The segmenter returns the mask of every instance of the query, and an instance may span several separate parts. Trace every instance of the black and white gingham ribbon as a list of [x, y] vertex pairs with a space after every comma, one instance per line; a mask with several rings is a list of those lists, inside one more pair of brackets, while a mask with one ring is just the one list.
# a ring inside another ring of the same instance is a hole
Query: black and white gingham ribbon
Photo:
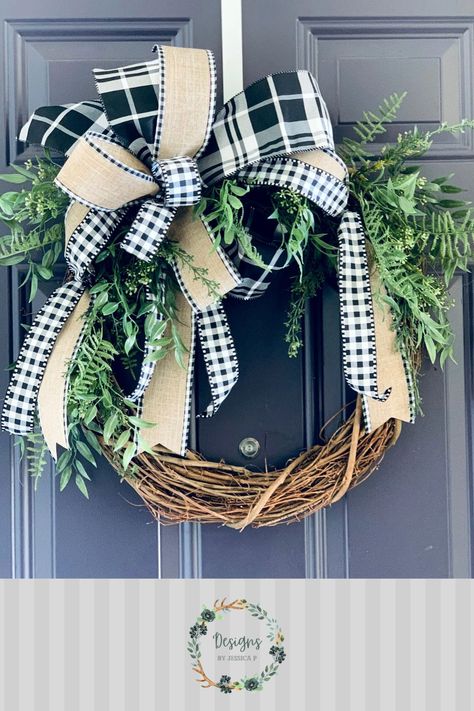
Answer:
[[2, 429], [15, 434], [24, 435], [33, 430], [38, 393], [49, 356], [53, 348], [60, 330], [78, 302], [85, 290], [85, 285], [80, 282], [72, 281], [61, 286], [52, 294], [34, 319], [31, 327], [24, 341], [6, 394], [2, 416]]
[[239, 373], [238, 362], [234, 344], [225, 312], [221, 303], [197, 312], [196, 316], [199, 337], [207, 374], [211, 390], [211, 402], [201, 416], [210, 417], [215, 414], [237, 381]]
[[375, 327], [368, 261], [366, 250], [366, 239], [358, 213], [347, 210], [342, 217], [338, 232], [339, 245], [338, 264], [338, 273], [340, 308], [343, 349], [343, 366], [346, 380], [350, 387], [357, 392], [383, 402], [390, 396], [391, 388], [382, 393], [378, 393]]
[[[45, 107], [36, 111], [20, 134], [20, 140], [37, 143], [69, 154], [79, 139], [88, 133], [95, 133], [109, 140], [118, 141], [147, 165], [162, 188], [160, 197], [144, 200], [132, 225], [122, 244], [123, 248], [141, 259], [151, 260], [156, 253], [179, 206], [192, 204], [199, 199], [202, 181], [207, 185], [215, 184], [230, 176], [242, 183], [289, 188], [305, 196], [329, 215], [343, 217], [339, 233], [339, 282], [345, 376], [350, 386], [364, 395], [383, 400], [390, 392], [378, 393], [375, 342], [375, 331], [365, 241], [359, 216], [346, 210], [348, 195], [347, 183], [290, 155], [319, 148], [343, 166], [335, 152], [330, 118], [316, 81], [308, 71], [298, 71], [273, 75], [256, 82], [228, 102], [218, 114], [213, 124], [209, 123], [205, 142], [195, 157], [198, 163], [185, 158], [159, 161], [159, 149], [164, 104], [163, 51], [157, 46], [157, 60], [115, 69], [94, 71], [98, 91], [102, 103], [92, 101], [56, 107]], [[234, 346], [222, 306], [216, 305], [204, 310], [197, 309], [181, 280], [181, 287], [191, 305], [206, 362], [213, 400], [204, 414], [210, 417], [225, 398], [237, 379], [238, 369]], [[67, 245], [67, 260], [77, 279], [81, 279], [121, 216], [109, 211], [107, 219], [95, 205], [85, 224], [78, 228]], [[230, 293], [239, 298], [255, 298], [266, 292], [272, 270], [284, 267], [285, 255], [276, 247], [267, 262], [271, 269], [257, 269], [239, 250], [229, 255], [242, 273], [241, 283]], [[20, 413], [8, 418], [7, 429], [16, 432], [17, 422], [33, 421], [23, 413], [20, 394], [14, 402]], [[215, 101], [215, 67], [212, 54], [208, 53], [212, 79], [212, 96]], [[143, 384], [149, 376], [148, 371], [137, 386], [138, 397], [142, 396]], [[52, 314], [62, 319], [64, 308]]]
[[167, 232], [176, 213], [176, 208], [171, 208], [165, 205], [159, 203], [153, 199], [149, 199], [142, 204], [130, 228], [121, 243], [121, 247], [126, 251], [138, 258], [145, 261], [150, 262], [156, 254]]
[[203, 309], [200, 308], [189, 291], [181, 275], [178, 263], [175, 259], [173, 266], [176, 278], [183, 294], [190, 305], [193, 316], [193, 323], [197, 323], [197, 330], [211, 391], [211, 402], [200, 416], [205, 417], [210, 417], [217, 412], [221, 404], [225, 400], [237, 381], [239, 372], [238, 363], [235, 346], [222, 302], [214, 304]]
[[68, 265], [77, 280], [82, 280], [99, 252], [106, 246], [116, 228], [125, 215], [125, 209], [112, 212], [104, 212], [91, 209], [69, 238], [65, 251], [65, 258]]

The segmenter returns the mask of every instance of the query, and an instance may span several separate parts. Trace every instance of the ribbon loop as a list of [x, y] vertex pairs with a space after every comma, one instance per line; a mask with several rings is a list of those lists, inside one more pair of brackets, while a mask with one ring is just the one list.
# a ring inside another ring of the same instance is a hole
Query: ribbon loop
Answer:
[[101, 211], [114, 211], [143, 198], [157, 194], [159, 189], [149, 169], [130, 152], [118, 144], [116, 140], [93, 133], [87, 133], [77, 144], [71, 155], [59, 172], [55, 180], [56, 185], [73, 199], [85, 205]]

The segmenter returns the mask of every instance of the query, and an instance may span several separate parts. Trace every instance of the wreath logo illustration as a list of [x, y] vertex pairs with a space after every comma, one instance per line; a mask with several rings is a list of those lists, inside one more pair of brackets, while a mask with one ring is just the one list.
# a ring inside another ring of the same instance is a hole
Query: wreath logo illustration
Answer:
[[[192, 670], [198, 674], [196, 681], [204, 688], [216, 688], [226, 695], [236, 691], [261, 691], [265, 683], [271, 680], [277, 673], [280, 666], [286, 658], [286, 653], [283, 644], [285, 638], [276, 619], [272, 617], [258, 604], [251, 603], [244, 599], [237, 599], [228, 603], [226, 598], [215, 601], [212, 607], [203, 606], [201, 613], [189, 630], [187, 648], [193, 663]], [[252, 616], [265, 623], [267, 631], [269, 662], [262, 671], [258, 671], [253, 675], [233, 680], [230, 675], [224, 674], [216, 682], [206, 674], [203, 663], [200, 646], [200, 638], [208, 634], [208, 626], [214, 622], [222, 619], [232, 611], [246, 611]]]

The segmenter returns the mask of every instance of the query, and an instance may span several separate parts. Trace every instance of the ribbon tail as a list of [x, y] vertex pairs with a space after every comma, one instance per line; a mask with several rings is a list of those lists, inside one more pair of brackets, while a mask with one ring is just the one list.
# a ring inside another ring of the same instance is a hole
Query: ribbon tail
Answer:
[[197, 314], [197, 322], [200, 341], [211, 391], [211, 402], [201, 417], [210, 417], [215, 414], [238, 380], [239, 370], [235, 348], [227, 318], [222, 303], [209, 307]]
[[6, 394], [2, 417], [2, 429], [14, 434], [23, 435], [27, 434], [33, 430], [39, 391], [48, 361], [64, 323], [69, 318], [85, 289], [83, 284], [73, 281], [61, 286], [50, 296], [46, 303], [36, 316], [23, 344]]
[[170, 208], [165, 206], [154, 200], [147, 200], [141, 206], [127, 234], [120, 244], [121, 248], [143, 261], [150, 262], [154, 257], [167, 233], [176, 214], [176, 208]]
[[[170, 352], [160, 361], [159, 367], [155, 368], [152, 377], [141, 401], [138, 413], [141, 418], [155, 426], [140, 429], [140, 439], [150, 447], [159, 446], [183, 456], [185, 455], [190, 422], [195, 350], [194, 345], [195, 314], [183, 295], [179, 292], [176, 296], [176, 309], [177, 313], [176, 328], [184, 347], [180, 363], [178, 363], [174, 353]], [[138, 441], [139, 449], [143, 448]]]
[[73, 360], [82, 342], [85, 330], [85, 325], [83, 317], [89, 308], [91, 301], [88, 291], [84, 291], [60, 332], [47, 363], [38, 396], [38, 408], [39, 420], [44, 439], [53, 458], [57, 460], [57, 445], [69, 449], [68, 433], [67, 410], [69, 382], [68, 373], [69, 365]]
[[[369, 433], [392, 417], [413, 422], [413, 392], [406, 365], [397, 347], [391, 314], [387, 303], [383, 301], [382, 286], [376, 269], [370, 276], [366, 247], [366, 239], [360, 215], [356, 212], [347, 210], [343, 215], [339, 229], [339, 255], [338, 274], [344, 373], [346, 381], [353, 390], [362, 395], [365, 429]], [[375, 303], [372, 297], [372, 289], [378, 293]]]
[[412, 369], [406, 354], [397, 343], [396, 333], [390, 308], [384, 297], [386, 296], [386, 291], [376, 268], [371, 275], [371, 285], [374, 298], [374, 308], [378, 377], [380, 386], [390, 388], [392, 393], [386, 401], [379, 401], [366, 395], [362, 395], [362, 405], [366, 432], [373, 431], [392, 418], [407, 422], [414, 422], [416, 409]]
[[106, 213], [90, 209], [74, 201], [70, 205], [66, 215], [65, 224], [66, 240], [65, 259], [76, 279], [81, 280], [100, 251], [106, 246], [126, 212], [124, 209]]

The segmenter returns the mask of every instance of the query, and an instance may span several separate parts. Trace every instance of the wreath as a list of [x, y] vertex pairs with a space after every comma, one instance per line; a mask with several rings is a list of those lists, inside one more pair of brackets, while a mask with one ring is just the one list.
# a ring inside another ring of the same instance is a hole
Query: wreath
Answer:
[[[450, 176], [428, 179], [414, 162], [427, 153], [438, 134], [474, 128], [472, 119], [421, 133], [415, 126], [374, 155], [369, 146], [395, 118], [405, 95], [392, 94], [355, 126], [356, 139], [345, 139], [335, 152], [328, 113], [314, 78], [307, 72], [291, 72], [264, 78], [233, 98], [214, 118], [215, 70], [210, 51], [157, 47], [157, 60], [116, 70], [94, 70], [101, 101], [38, 109], [23, 129], [19, 139], [44, 146], [44, 152], [0, 178], [21, 188], [0, 195], [0, 217], [10, 233], [0, 239], [0, 265], [25, 264], [32, 302], [40, 283], [54, 280], [64, 247], [68, 269], [64, 281], [34, 318], [21, 349], [5, 399], [1, 427], [13, 433], [34, 477], [39, 480], [49, 449], [56, 461], [62, 491], [72, 480], [87, 497], [91, 466], [103, 454], [161, 522], [220, 522], [239, 529], [295, 521], [337, 500], [376, 469], [385, 451], [397, 441], [402, 421], [412, 421], [420, 408], [417, 376], [421, 350], [442, 365], [453, 355], [449, 285], [456, 270], [467, 270], [472, 255], [474, 216]], [[344, 374], [356, 395], [355, 406], [335, 432], [279, 469], [261, 471], [208, 460], [187, 448], [196, 336], [199, 340], [209, 378], [211, 401], [203, 416], [213, 416], [238, 380], [238, 360], [223, 306], [227, 298], [255, 299], [271, 289], [271, 273], [282, 268], [293, 269], [290, 306], [285, 318], [289, 358], [297, 357], [303, 345], [303, 316], [308, 299], [315, 297], [325, 282], [339, 289]], [[183, 132], [175, 131], [167, 108], [180, 102], [189, 109], [179, 116]], [[128, 102], [136, 89], [135, 103], [155, 121], [142, 121]], [[261, 109], [269, 92], [284, 114]], [[198, 89], [194, 95], [193, 82], [180, 83], [179, 75], [192, 71]], [[174, 61], [179, 69], [176, 76], [167, 70]], [[207, 90], [207, 106], [199, 104]], [[63, 165], [58, 150], [68, 157]]]
[[[198, 674], [197, 682], [204, 688], [216, 688], [226, 695], [235, 691], [261, 691], [264, 684], [272, 679], [277, 673], [281, 664], [286, 660], [286, 653], [283, 643], [285, 639], [276, 619], [271, 617], [259, 604], [255, 604], [240, 598], [227, 603], [225, 598], [220, 601], [216, 600], [212, 607], [204, 607], [189, 631], [187, 649], [193, 662], [193, 671]], [[269, 662], [262, 671], [250, 676], [246, 676], [238, 680], [232, 680], [228, 674], [222, 675], [218, 681], [212, 680], [206, 673], [203, 665], [199, 639], [208, 634], [208, 625], [217, 620], [222, 620], [224, 615], [233, 610], [246, 611], [252, 616], [266, 623], [267, 631], [267, 639], [269, 643]]]

